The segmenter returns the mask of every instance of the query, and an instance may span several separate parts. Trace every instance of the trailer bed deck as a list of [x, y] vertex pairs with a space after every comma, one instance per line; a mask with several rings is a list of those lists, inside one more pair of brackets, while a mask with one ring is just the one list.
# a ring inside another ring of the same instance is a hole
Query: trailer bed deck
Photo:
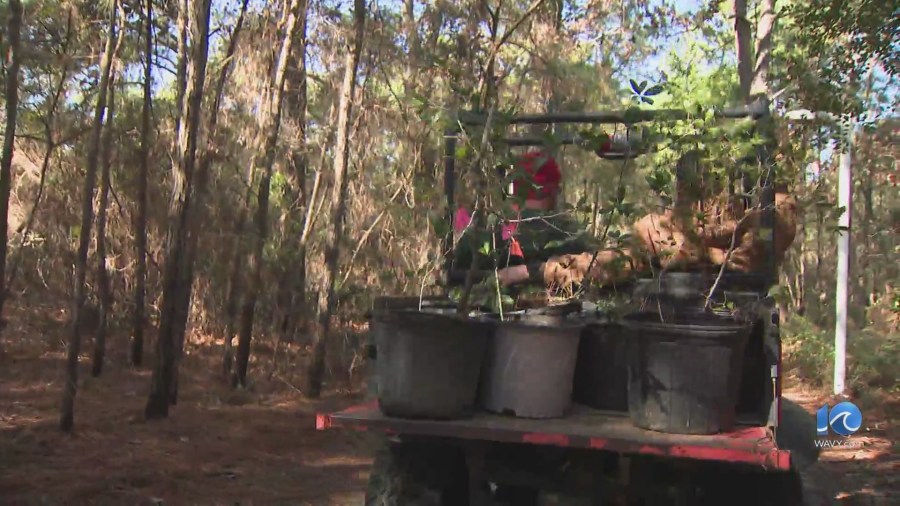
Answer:
[[714, 435], [687, 435], [667, 434], [634, 427], [627, 416], [621, 413], [602, 411], [575, 404], [566, 418], [537, 420], [486, 413], [478, 413], [470, 419], [443, 421], [406, 419], [388, 417], [382, 414], [375, 400], [337, 412], [317, 415], [317, 429], [345, 428], [357, 430], [372, 430], [386, 433], [555, 446], [592, 449], [634, 454], [642, 454], [752, 464], [771, 469], [787, 470], [791, 468], [791, 456], [789, 451], [778, 448], [771, 432], [765, 427], [738, 427], [731, 432]]

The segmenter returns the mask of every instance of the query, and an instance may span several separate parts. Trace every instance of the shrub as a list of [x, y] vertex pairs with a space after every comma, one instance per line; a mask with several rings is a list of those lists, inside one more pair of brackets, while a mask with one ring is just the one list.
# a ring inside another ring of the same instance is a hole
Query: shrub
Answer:
[[[900, 391], [900, 386], [897, 382], [897, 373], [900, 368], [900, 341], [896, 332], [886, 333], [879, 332], [871, 328], [859, 329], [848, 330], [847, 347], [847, 388], [855, 396], [861, 396], [873, 390], [885, 390], [891, 395], [896, 396]], [[824, 386], [831, 383], [833, 374], [834, 352], [833, 331], [822, 329], [802, 316], [791, 316], [783, 323], [782, 330], [786, 368], [794, 372], [803, 379], [817, 386]]]

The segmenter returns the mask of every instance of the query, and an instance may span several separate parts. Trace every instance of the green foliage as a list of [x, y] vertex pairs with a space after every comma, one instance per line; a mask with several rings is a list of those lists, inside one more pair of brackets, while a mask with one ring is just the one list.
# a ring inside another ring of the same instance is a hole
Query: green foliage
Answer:
[[[510, 294], [509, 289], [499, 286], [495, 275], [490, 275], [480, 282], [473, 285], [472, 289], [469, 296], [469, 308], [479, 308], [486, 311], [494, 313], [507, 312], [515, 309], [515, 301]], [[463, 287], [455, 287], [450, 290], [450, 299], [458, 303], [461, 299], [463, 292]]]
[[[848, 336], [848, 367], [847, 384], [857, 395], [873, 389], [885, 389], [895, 394], [900, 393], [900, 386], [897, 381], [900, 370], [900, 340], [896, 334], [883, 334], [869, 330], [851, 330]], [[805, 379], [820, 386], [828, 385], [832, 380], [834, 357], [834, 337], [832, 332], [822, 329], [803, 317], [794, 315], [787, 319], [782, 326], [782, 338], [785, 345], [785, 360], [788, 370], [793, 369]]]
[[831, 56], [824, 69], [832, 75], [844, 74], [860, 78], [870, 58], [878, 58], [892, 76], [900, 74], [900, 48], [897, 43], [897, 35], [900, 31], [900, 8], [895, 1], [849, 0], [804, 0], [791, 2], [787, 8], [787, 13], [795, 18], [802, 29], [810, 48], [822, 48], [829, 47], [832, 51]]

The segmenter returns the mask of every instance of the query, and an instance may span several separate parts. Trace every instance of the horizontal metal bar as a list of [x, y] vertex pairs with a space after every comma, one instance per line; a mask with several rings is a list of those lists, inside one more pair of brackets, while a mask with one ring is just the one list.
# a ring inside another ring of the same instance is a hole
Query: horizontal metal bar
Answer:
[[[687, 111], [675, 109], [665, 109], [661, 110], [643, 110], [630, 112], [620, 111], [590, 112], [560, 112], [554, 113], [517, 115], [509, 119], [509, 124], [543, 124], [566, 123], [611, 124], [624, 123], [628, 122], [633, 123], [657, 120], [662, 121], [673, 121], [681, 119], [687, 119], [694, 116]], [[731, 119], [748, 118], [758, 119], [769, 114], [768, 104], [762, 99], [750, 105], [716, 111], [715, 116], [721, 119]], [[464, 111], [460, 111], [457, 118], [461, 124], [470, 126], [483, 125], [486, 119], [485, 115]]]
[[[511, 147], [521, 147], [542, 146], [546, 143], [544, 139], [532, 137], [511, 137], [503, 139], [503, 143]], [[617, 151], [611, 151], [597, 155], [602, 158], [612, 160], [620, 160], [626, 157], [635, 158], [645, 153], [644, 150], [636, 149], [627, 155], [623, 152]], [[582, 140], [577, 138], [567, 137], [568, 138], [557, 139], [555, 143], [561, 145], [577, 145], [582, 144]]]

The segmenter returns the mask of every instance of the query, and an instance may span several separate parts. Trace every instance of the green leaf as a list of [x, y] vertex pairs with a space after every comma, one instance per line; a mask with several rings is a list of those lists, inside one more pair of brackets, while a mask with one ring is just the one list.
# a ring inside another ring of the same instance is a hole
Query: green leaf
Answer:
[[773, 285], [768, 291], [768, 297], [772, 297], [772, 298], [776, 297], [780, 294], [783, 289], [784, 288], [780, 285]]
[[639, 95], [641, 90], [640, 90], [638, 85], [636, 81], [632, 79], [629, 80], [631, 88], [634, 92], [634, 93]]
[[550, 240], [552, 241], [548, 241], [544, 246], [544, 249], [552, 249], [557, 248], [565, 244], [567, 242], [564, 240]]
[[642, 81], [639, 87], [641, 94], [646, 88], [648, 83], [645, 79], [644, 81]]
[[446, 219], [443, 219], [439, 216], [433, 216], [431, 224], [437, 236], [442, 238], [448, 235], [451, 229], [450, 225]]
[[643, 95], [646, 97], [658, 95], [664, 91], [664, 87], [661, 85], [655, 85], [645, 91]]
[[481, 253], [486, 256], [490, 255], [491, 249], [491, 245], [489, 241], [484, 241], [479, 251]]

